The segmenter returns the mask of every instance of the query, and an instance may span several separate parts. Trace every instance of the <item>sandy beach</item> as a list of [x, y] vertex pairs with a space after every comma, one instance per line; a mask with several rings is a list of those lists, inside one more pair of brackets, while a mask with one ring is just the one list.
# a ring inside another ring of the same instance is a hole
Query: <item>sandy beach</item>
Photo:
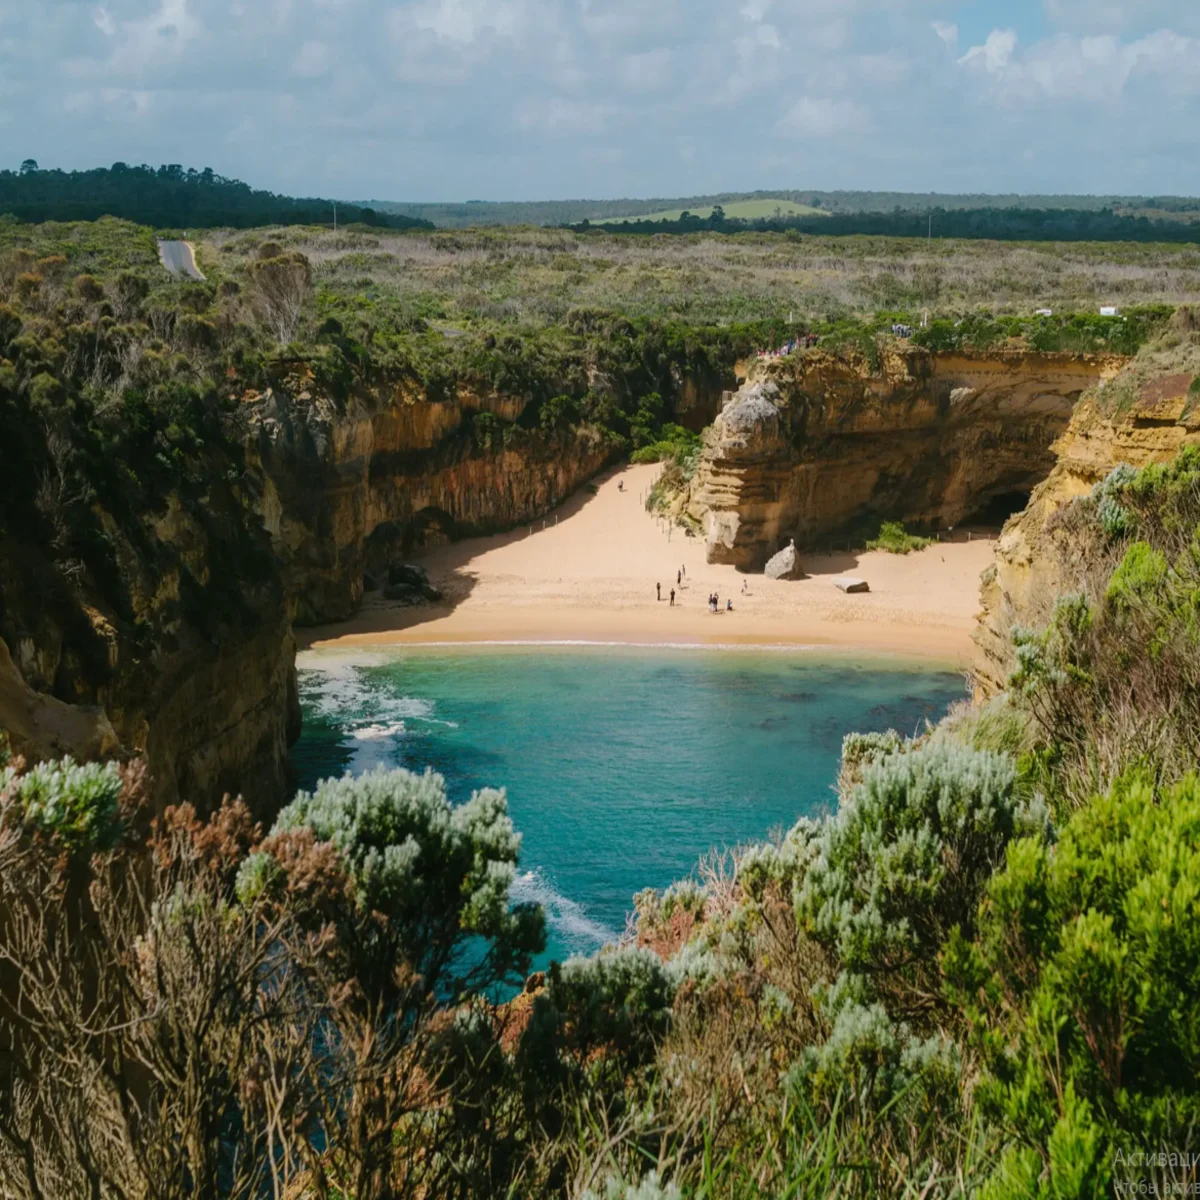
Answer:
[[[776, 581], [705, 563], [704, 543], [646, 512], [643, 499], [660, 469], [656, 466], [629, 466], [605, 474], [534, 527], [430, 550], [413, 556], [447, 596], [444, 603], [410, 608], [370, 594], [356, 617], [338, 625], [299, 631], [304, 647], [321, 648], [403, 644], [584, 641], [659, 644], [806, 646], [887, 653], [967, 667], [972, 657], [971, 635], [978, 606], [980, 573], [991, 563], [995, 534], [956, 532], [954, 539], [906, 556], [876, 552], [804, 557], [805, 581]], [[870, 595], [844, 595], [832, 580], [849, 574], [869, 581]], [[707, 608], [707, 596], [717, 592], [723, 610], [715, 615]], [[727, 598], [733, 599], [734, 612], [723, 611]], [[662, 601], [656, 600], [655, 583], [662, 585]], [[667, 597], [676, 588], [674, 608]]]

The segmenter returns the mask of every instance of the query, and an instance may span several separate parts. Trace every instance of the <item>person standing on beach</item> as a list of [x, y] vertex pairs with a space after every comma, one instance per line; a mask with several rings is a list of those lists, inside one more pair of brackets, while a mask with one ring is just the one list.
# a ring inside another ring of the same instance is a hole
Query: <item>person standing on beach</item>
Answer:
[[682, 579], [682, 571], [677, 572], [677, 586], [681, 587]]
[[675, 589], [671, 589], [670, 594], [670, 606], [674, 607], [676, 593]]
[[661, 584], [656, 582], [656, 599], [661, 602]]

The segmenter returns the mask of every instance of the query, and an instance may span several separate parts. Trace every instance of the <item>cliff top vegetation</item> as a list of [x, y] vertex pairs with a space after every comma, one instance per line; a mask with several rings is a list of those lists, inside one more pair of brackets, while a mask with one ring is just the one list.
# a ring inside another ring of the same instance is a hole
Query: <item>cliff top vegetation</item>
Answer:
[[572, 309], [601, 308], [626, 316], [671, 319], [696, 325], [775, 321], [816, 322], [899, 313], [957, 317], [982, 309], [998, 315], [1032, 315], [1039, 307], [1061, 312], [1097, 312], [1101, 305], [1179, 304], [1200, 301], [1200, 248], [1122, 243], [1011, 244], [877, 237], [825, 238], [749, 233], [724, 238], [700, 233], [680, 238], [576, 234], [561, 230], [480, 230], [392, 235], [363, 230], [327, 231], [300, 229], [205, 235], [199, 250], [204, 267], [238, 266], [262, 240], [274, 240], [311, 258], [318, 283], [330, 294], [393, 307], [396, 317], [444, 324], [455, 329], [491, 324], [537, 327], [561, 322]]

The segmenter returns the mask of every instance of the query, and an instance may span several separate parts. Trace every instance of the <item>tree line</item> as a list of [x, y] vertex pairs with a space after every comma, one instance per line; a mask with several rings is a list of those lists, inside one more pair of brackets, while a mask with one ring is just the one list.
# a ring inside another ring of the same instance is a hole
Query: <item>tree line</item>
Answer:
[[368, 207], [347, 205], [320, 198], [296, 198], [254, 189], [243, 182], [218, 175], [211, 169], [186, 169], [180, 165], [134, 166], [119, 162], [110, 167], [81, 171], [41, 170], [34, 159], [26, 159], [18, 171], [0, 171], [0, 214], [10, 214], [26, 222], [95, 220], [108, 215], [159, 228], [256, 227], [271, 225], [333, 224], [335, 209], [338, 223], [356, 223], [396, 229], [434, 228], [429, 221], [396, 214], [381, 214]]
[[684, 234], [708, 231], [725, 233], [754, 232], [797, 233], [818, 236], [843, 236], [860, 235], [906, 238], [929, 237], [1010, 241], [1103, 241], [1200, 243], [1200, 223], [1181, 220], [1165, 220], [1120, 213], [1113, 210], [988, 208], [951, 210], [829, 213], [821, 216], [775, 217], [750, 220], [729, 218], [718, 204], [707, 218], [686, 211], [676, 220], [583, 221], [568, 227], [578, 232], [593, 230], [621, 234]]

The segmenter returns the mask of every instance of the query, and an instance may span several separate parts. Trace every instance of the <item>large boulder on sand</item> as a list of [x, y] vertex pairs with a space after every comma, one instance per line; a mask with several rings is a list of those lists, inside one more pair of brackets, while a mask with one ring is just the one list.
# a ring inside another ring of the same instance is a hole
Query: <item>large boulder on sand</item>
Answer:
[[805, 578], [799, 555], [793, 539], [786, 548], [775, 555], [767, 562], [765, 569], [765, 574], [768, 578], [790, 580], [796, 580]]

